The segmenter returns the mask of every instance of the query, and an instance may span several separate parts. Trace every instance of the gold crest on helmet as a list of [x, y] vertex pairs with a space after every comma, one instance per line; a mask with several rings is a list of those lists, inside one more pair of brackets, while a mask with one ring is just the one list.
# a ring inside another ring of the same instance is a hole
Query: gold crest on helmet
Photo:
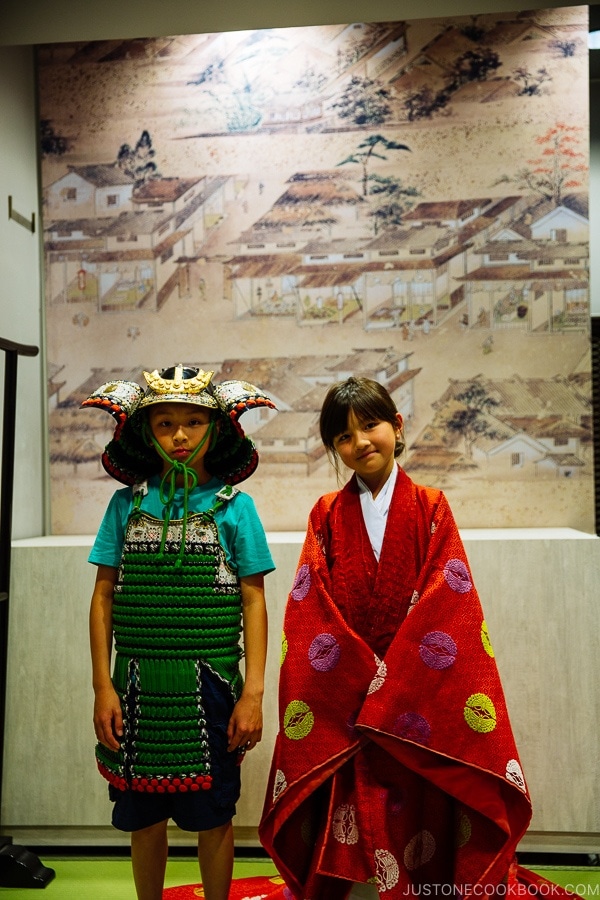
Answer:
[[161, 376], [157, 369], [150, 373], [144, 371], [143, 375], [150, 389], [156, 394], [164, 394], [185, 393], [193, 394], [198, 393], [206, 388], [212, 379], [214, 372], [205, 372], [200, 368], [196, 375], [190, 378], [183, 378], [183, 366], [179, 363], [175, 368], [174, 379], [166, 379]]

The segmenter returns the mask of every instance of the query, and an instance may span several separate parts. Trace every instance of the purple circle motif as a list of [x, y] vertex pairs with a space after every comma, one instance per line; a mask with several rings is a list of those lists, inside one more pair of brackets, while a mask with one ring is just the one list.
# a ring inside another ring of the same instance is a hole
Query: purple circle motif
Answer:
[[310, 588], [311, 583], [309, 566], [307, 564], [303, 564], [298, 569], [290, 595], [293, 599], [299, 601], [305, 598]]
[[309, 661], [314, 669], [321, 672], [326, 672], [331, 670], [337, 665], [340, 655], [340, 647], [334, 636], [328, 633], [321, 633], [315, 637], [310, 646], [308, 653]]
[[395, 733], [402, 738], [420, 744], [427, 745], [430, 738], [431, 729], [427, 720], [419, 714], [412, 712], [408, 712], [399, 716], [395, 724]]
[[467, 566], [462, 560], [454, 558], [448, 561], [444, 568], [444, 575], [447, 582], [451, 589], [459, 593], [465, 593], [472, 589], [472, 584]]
[[351, 712], [348, 717], [346, 721], [346, 728], [353, 737], [356, 733], [355, 727], [358, 714], [358, 710]]
[[387, 808], [391, 814], [396, 815], [400, 813], [404, 805], [404, 795], [402, 790], [398, 786], [383, 787], [378, 793], [380, 807]]
[[446, 633], [439, 631], [431, 631], [422, 638], [419, 649], [419, 653], [422, 660], [429, 668], [441, 670], [445, 669], [453, 665], [455, 661], [457, 653], [457, 648], [455, 643], [451, 637]]

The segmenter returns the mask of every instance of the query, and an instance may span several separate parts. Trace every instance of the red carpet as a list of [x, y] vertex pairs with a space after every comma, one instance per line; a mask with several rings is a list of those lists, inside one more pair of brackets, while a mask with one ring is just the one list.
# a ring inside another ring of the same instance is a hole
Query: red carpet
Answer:
[[[521, 900], [534, 900], [539, 897], [545, 900], [567, 900], [576, 896], [540, 876], [519, 866], [516, 872], [516, 884], [514, 880], [507, 886], [501, 886], [497, 894], [492, 893], [482, 894], [483, 900]], [[231, 900], [293, 900], [292, 894], [285, 888], [283, 880], [278, 876], [258, 876], [233, 880], [230, 896]], [[194, 900], [205, 897], [201, 883], [164, 889], [163, 900]]]
[[[237, 879], [233, 881], [230, 893], [230, 900], [263, 900], [263, 898], [270, 898], [270, 900], [292, 900], [291, 895], [286, 890], [283, 880], [278, 876], [256, 876], [243, 879]], [[163, 900], [194, 900], [204, 897], [204, 893], [201, 883], [164, 889]]]

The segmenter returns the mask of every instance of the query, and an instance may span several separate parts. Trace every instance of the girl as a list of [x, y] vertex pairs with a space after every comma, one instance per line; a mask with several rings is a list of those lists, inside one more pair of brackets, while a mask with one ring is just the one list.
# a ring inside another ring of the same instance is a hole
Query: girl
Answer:
[[403, 449], [402, 419], [386, 389], [367, 378], [350, 378], [329, 388], [320, 417], [321, 438], [338, 471], [341, 463], [354, 473], [342, 490], [321, 497], [312, 510], [293, 588], [286, 608], [279, 694], [280, 728], [275, 747], [260, 832], [262, 842], [275, 861], [293, 897], [329, 900], [351, 897], [398, 898], [420, 893], [466, 893], [499, 885], [507, 877], [517, 845], [531, 818], [530, 804], [484, 619], [459, 534], [445, 497], [439, 490], [415, 485], [395, 461]]

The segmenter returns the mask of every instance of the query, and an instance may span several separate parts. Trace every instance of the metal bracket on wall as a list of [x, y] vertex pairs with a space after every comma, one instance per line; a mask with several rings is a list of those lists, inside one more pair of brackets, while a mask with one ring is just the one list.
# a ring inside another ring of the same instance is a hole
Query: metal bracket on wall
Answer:
[[15, 210], [13, 209], [12, 196], [8, 195], [8, 217], [21, 225], [33, 233], [35, 232], [35, 213], [32, 213], [30, 220]]

